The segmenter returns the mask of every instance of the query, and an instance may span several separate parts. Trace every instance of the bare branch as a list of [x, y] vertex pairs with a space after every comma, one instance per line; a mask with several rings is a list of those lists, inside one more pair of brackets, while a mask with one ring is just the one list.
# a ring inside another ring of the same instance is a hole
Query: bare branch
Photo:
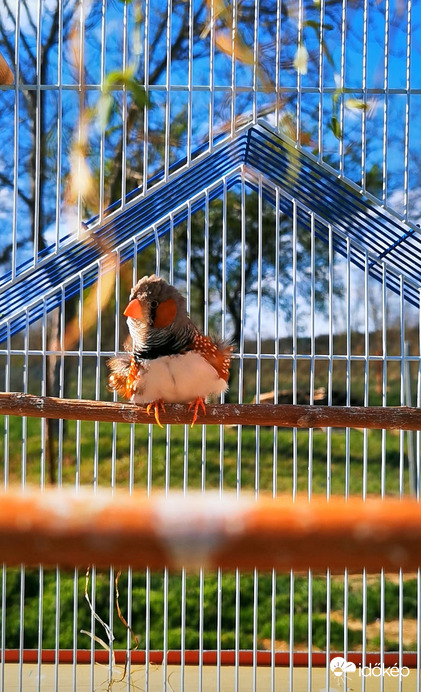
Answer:
[[[0, 172], [0, 183], [4, 186], [8, 187], [13, 188], [13, 181], [9, 177], [4, 174]], [[18, 189], [18, 194], [21, 199], [28, 205], [32, 204], [32, 201], [30, 197], [29, 197], [23, 192], [21, 188]]]
[[[5, 47], [10, 57], [13, 65], [15, 61], [14, 47], [7, 38], [7, 36], [0, 22], [0, 28]], [[27, 51], [28, 55], [31, 60], [35, 68], [36, 65], [36, 56], [32, 53], [28, 42], [26, 36], [25, 32], [21, 32], [20, 37], [23, 45]], [[16, 19], [10, 8], [7, 0], [3, 0], [9, 17], [15, 25]]]
[[21, 0], [21, 5], [25, 8], [28, 22], [29, 26], [31, 27], [34, 34], [36, 37], [37, 31], [37, 27], [33, 20], [30, 12], [28, 6], [27, 0]]
[[[406, 407], [351, 407], [331, 406], [256, 404], [207, 405], [207, 414], [199, 413], [198, 424], [213, 425], [248, 425], [307, 428], [322, 428], [326, 427], [404, 430], [421, 430], [421, 409]], [[136, 423], [150, 424], [155, 422], [154, 418], [148, 415], [145, 407], [127, 403], [120, 403], [47, 397], [18, 393], [0, 393], [0, 415], [10, 415], [57, 419]], [[191, 423], [192, 416], [186, 405], [166, 405], [166, 412], [160, 413], [161, 422], [167, 424], [186, 424]]]

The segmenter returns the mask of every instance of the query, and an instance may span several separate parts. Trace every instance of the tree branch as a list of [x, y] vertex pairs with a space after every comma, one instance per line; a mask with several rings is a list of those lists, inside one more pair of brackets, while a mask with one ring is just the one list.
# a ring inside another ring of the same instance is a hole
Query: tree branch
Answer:
[[53, 16], [48, 37], [42, 46], [42, 51], [41, 55], [42, 55], [41, 63], [43, 64], [45, 60], [45, 57], [57, 38], [58, 27], [59, 21], [59, 8], [57, 2], [57, 6]]
[[[2, 39], [2, 44], [6, 51], [12, 64], [15, 65], [15, 55], [14, 48], [11, 44], [7, 38], [7, 35], [0, 21], [0, 31]], [[10, 10], [9, 6], [7, 2], [5, 2], [5, 6], [10, 19], [14, 20], [14, 17]]]
[[[29, 44], [27, 40], [25, 32], [20, 32], [20, 39], [25, 47], [31, 60], [35, 68], [36, 65], [36, 56], [31, 52]], [[10, 42], [6, 40], [6, 35], [0, 22], [0, 27], [5, 46], [12, 60], [13, 65], [15, 62], [14, 49]], [[16, 22], [15, 17], [11, 11], [8, 3], [4, 0], [8, 16], [12, 20], [15, 25]]]
[[[199, 411], [198, 424], [213, 425], [251, 425], [304, 428], [302, 429], [331, 427], [338, 428], [355, 428], [405, 430], [421, 430], [421, 409], [406, 407], [352, 407], [301, 405], [249, 404], [208, 404], [206, 415]], [[18, 393], [0, 393], [0, 415], [10, 415], [58, 419], [150, 424], [155, 423], [155, 419], [146, 413], [146, 407], [127, 403], [66, 399]], [[166, 424], [190, 424], [192, 419], [192, 414], [188, 412], [188, 405], [166, 405], [166, 412], [160, 413], [161, 423]]]
[[[3, 185], [8, 187], [13, 188], [13, 181], [10, 180], [7, 176], [0, 172], [0, 183]], [[21, 199], [28, 205], [32, 204], [32, 200], [24, 193], [23, 193], [21, 189], [18, 188], [18, 194]]]

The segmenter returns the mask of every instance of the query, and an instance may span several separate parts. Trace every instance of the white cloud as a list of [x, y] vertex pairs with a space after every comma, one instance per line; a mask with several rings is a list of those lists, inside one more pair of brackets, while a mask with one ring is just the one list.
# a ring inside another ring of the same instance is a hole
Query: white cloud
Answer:
[[5, 188], [0, 188], [0, 219], [9, 218], [13, 208], [13, 197], [9, 189], [4, 187]]
[[[412, 224], [421, 224], [421, 190], [419, 189], [409, 190], [409, 218]], [[398, 189], [389, 194], [387, 200], [388, 207], [397, 213], [403, 214], [404, 210], [404, 194], [402, 189]]]

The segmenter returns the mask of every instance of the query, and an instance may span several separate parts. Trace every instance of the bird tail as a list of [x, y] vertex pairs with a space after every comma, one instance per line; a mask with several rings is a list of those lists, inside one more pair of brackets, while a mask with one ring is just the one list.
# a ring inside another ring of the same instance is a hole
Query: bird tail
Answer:
[[118, 394], [123, 397], [126, 395], [126, 389], [127, 379], [129, 375], [131, 363], [131, 357], [129, 353], [109, 359], [107, 365], [110, 371], [108, 379], [108, 391], [117, 391]]

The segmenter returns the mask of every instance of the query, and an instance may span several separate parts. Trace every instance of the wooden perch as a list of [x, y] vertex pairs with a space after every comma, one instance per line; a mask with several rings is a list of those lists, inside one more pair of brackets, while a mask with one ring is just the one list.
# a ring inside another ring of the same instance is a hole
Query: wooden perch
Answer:
[[[212, 425], [250, 425], [307, 428], [340, 427], [403, 430], [421, 430], [421, 409], [405, 407], [350, 407], [303, 405], [247, 404], [228, 404], [210, 405], [206, 407], [206, 415], [199, 411], [197, 424]], [[0, 393], [0, 415], [9, 415], [72, 420], [136, 423], [155, 423], [154, 417], [147, 414], [145, 407], [132, 404], [84, 400], [65, 399], [17, 393]], [[192, 414], [185, 405], [166, 405], [166, 412], [159, 412], [162, 424], [191, 424]]]
[[0, 84], [8, 85], [12, 85], [14, 81], [14, 77], [12, 72], [9, 66], [6, 61], [0, 53]]
[[329, 567], [334, 573], [347, 568], [354, 573], [366, 568], [368, 572], [405, 570], [414, 572], [421, 564], [421, 504], [411, 499], [369, 499], [365, 502], [358, 498], [314, 498], [299, 497], [295, 500], [260, 496], [258, 500], [245, 493], [238, 499], [234, 493], [225, 493], [222, 497], [215, 491], [184, 494], [178, 491], [169, 494], [117, 493], [102, 489], [96, 492], [81, 489], [77, 492], [64, 489], [19, 491], [10, 489], [0, 494], [0, 562], [11, 566], [20, 564], [71, 567], [92, 564], [105, 568], [111, 565], [122, 568], [131, 565], [134, 569], [193, 568], [255, 569], [287, 571], [291, 569], [302, 571], [312, 568], [315, 572], [323, 572]]

